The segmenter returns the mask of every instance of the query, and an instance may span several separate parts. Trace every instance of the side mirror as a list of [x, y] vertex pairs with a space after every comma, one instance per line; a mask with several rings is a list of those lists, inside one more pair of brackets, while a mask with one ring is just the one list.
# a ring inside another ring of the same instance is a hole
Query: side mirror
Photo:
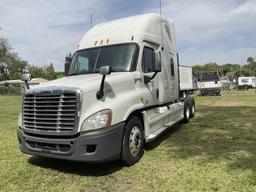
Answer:
[[111, 74], [111, 66], [103, 66], [99, 69], [99, 73], [102, 75], [107, 75]]
[[154, 68], [154, 72], [161, 72], [161, 52], [157, 51], [155, 53], [155, 59]]
[[33, 78], [31, 78], [31, 74], [27, 73], [23, 73], [21, 76], [21, 80], [25, 82], [28, 81], [29, 81]]
[[104, 86], [106, 74], [107, 75], [111, 74], [111, 66], [102, 66], [99, 70], [99, 72], [102, 76], [103, 74], [102, 78], [100, 88], [98, 92], [96, 93], [96, 97], [98, 100], [103, 98], [104, 94]]
[[71, 65], [72, 58], [68, 56], [66, 57], [65, 58], [65, 76], [67, 76]]
[[21, 80], [25, 82], [26, 88], [29, 89], [29, 87], [28, 80], [29, 82], [32, 78], [31, 75], [28, 71], [24, 70], [23, 69], [21, 76]]

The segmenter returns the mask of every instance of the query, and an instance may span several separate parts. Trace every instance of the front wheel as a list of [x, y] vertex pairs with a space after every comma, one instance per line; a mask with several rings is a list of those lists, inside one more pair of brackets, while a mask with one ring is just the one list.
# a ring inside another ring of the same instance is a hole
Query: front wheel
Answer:
[[121, 161], [122, 164], [129, 166], [134, 164], [139, 161], [141, 157], [142, 157], [144, 152], [143, 149], [144, 139], [144, 135], [143, 126], [141, 121], [138, 117], [134, 116], [135, 117], [130, 118], [127, 123], [125, 127], [125, 129], [122, 146]]

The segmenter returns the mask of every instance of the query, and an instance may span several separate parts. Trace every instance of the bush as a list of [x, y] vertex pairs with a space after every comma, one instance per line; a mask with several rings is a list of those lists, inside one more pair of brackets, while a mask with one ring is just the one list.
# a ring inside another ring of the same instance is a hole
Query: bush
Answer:
[[8, 94], [9, 95], [19, 95], [21, 94], [21, 90], [20, 86], [10, 85], [0, 85], [0, 95], [4, 95]]

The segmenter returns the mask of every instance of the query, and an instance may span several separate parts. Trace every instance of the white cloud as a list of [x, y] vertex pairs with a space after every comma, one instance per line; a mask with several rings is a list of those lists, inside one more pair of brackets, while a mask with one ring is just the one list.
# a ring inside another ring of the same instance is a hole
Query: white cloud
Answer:
[[239, 14], [251, 14], [256, 12], [256, 1], [254, 0], [250, 0], [248, 1], [243, 4], [239, 6], [234, 10], [231, 12], [231, 16]]
[[[122, 16], [138, 14], [151, 11], [158, 12], [158, 3], [154, 0], [129, 1], [121, 0], [118, 1], [114, 0], [78, 0], [74, 1], [64, 0], [36, 0], [38, 1], [28, 0], [18, 1], [0, 0], [0, 27], [4, 28], [0, 31], [0, 35], [10, 39], [12, 45], [22, 58], [28, 60], [30, 64], [34, 64], [38, 65], [47, 64], [52, 61], [58, 70], [63, 70], [64, 57], [66, 53], [73, 51], [77, 43], [90, 26], [90, 13], [94, 13], [94, 23], [98, 23], [103, 21]], [[229, 62], [240, 63], [245, 63], [247, 57], [256, 55], [256, 27], [255, 23], [256, 13], [256, 0], [198, 0], [194, 1], [188, 0], [163, 0], [163, 14], [174, 19], [176, 25], [178, 49], [180, 53], [182, 62], [187, 65], [214, 61], [221, 63]]]
[[[15, 49], [14, 50], [23, 58], [29, 61], [30, 64], [41, 65], [45, 65], [54, 60], [54, 66], [59, 70], [63, 69], [64, 58], [67, 53], [74, 50], [77, 43], [89, 27], [90, 19], [90, 14], [93, 10], [94, 2], [93, 0], [86, 1], [79, 1], [75, 2], [66, 0], [60, 1], [45, 1], [41, 0], [37, 1], [30, 0], [18, 1], [14, 1], [0, 0], [0, 10], [1, 14], [0, 21], [0, 25], [4, 29], [0, 31], [0, 36], [4, 36], [8, 38]], [[97, 9], [101, 10], [100, 5]]]
[[207, 1], [199, 0], [195, 1], [183, 0], [179, 1], [175, 0], [170, 2], [165, 1], [164, 14], [171, 18], [173, 18], [176, 23], [177, 38], [177, 42], [181, 57], [181, 61], [185, 64], [192, 65], [190, 64], [204, 63], [210, 61], [215, 61], [219, 63], [233, 62], [236, 63], [245, 63], [247, 57], [256, 55], [256, 44], [255, 46], [256, 37], [251, 35], [256, 32], [256, 27], [255, 22], [256, 14], [255, 10], [256, 4], [256, 0], [246, 1], [241, 2], [236, 0], [232, 0], [222, 1], [218, 0], [212, 1], [211, 0]]

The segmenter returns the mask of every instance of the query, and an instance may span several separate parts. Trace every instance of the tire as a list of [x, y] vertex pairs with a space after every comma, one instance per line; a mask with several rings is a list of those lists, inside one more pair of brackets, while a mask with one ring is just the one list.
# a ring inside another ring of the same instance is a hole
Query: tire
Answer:
[[183, 98], [187, 98], [188, 96], [188, 95], [186, 91], [182, 91], [181, 94], [182, 99]]
[[193, 97], [190, 97], [189, 100], [189, 113], [190, 111], [189, 117], [192, 118], [195, 116], [195, 102]]
[[190, 109], [188, 100], [187, 98], [184, 102], [184, 109], [183, 114], [184, 118], [183, 119], [183, 123], [188, 123], [190, 118]]
[[141, 121], [138, 117], [134, 116], [133, 117], [129, 119], [125, 127], [125, 128], [122, 145], [121, 159], [120, 159], [122, 164], [128, 166], [130, 166], [134, 164], [140, 160], [143, 155], [144, 151], [143, 148], [144, 140], [144, 136], [143, 125]]

